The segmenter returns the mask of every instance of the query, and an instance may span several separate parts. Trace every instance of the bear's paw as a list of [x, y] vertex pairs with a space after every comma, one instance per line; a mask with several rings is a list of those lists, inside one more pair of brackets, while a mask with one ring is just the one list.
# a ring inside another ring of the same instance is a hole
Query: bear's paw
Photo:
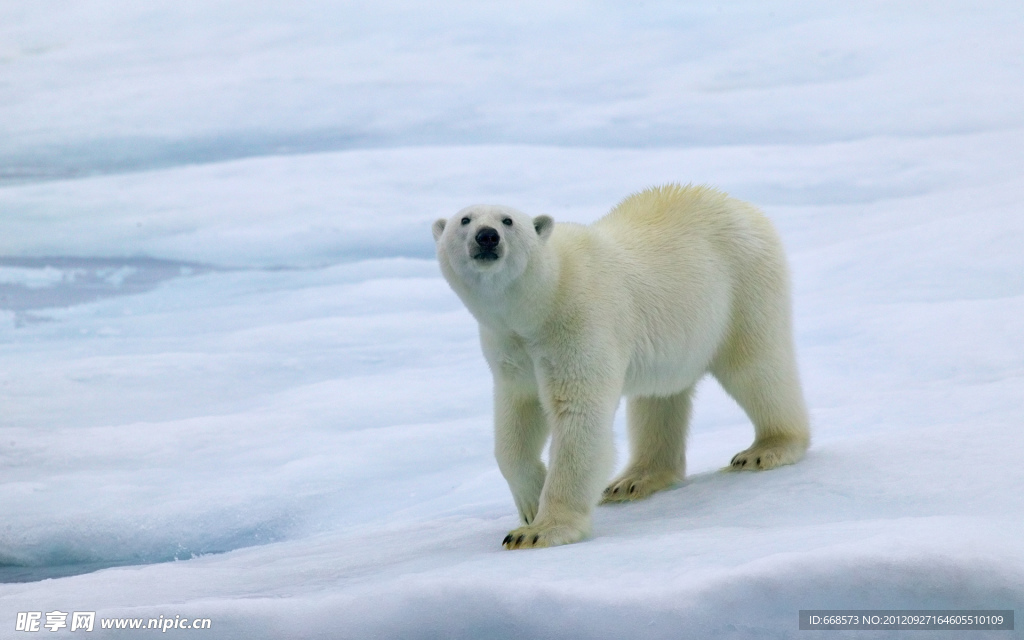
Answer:
[[618, 502], [626, 502], [644, 499], [656, 492], [671, 487], [677, 480], [676, 473], [671, 471], [665, 472], [651, 472], [643, 470], [628, 470], [610, 484], [603, 492], [601, 502], [603, 504]]
[[764, 470], [795, 463], [802, 458], [807, 448], [807, 442], [801, 438], [785, 439], [775, 438], [760, 442], [756, 441], [751, 447], [737, 454], [733, 457], [727, 470]]
[[587, 534], [587, 530], [582, 527], [561, 524], [561, 525], [546, 526], [542, 524], [534, 524], [513, 529], [504, 539], [502, 543], [503, 547], [510, 550], [533, 548], [541, 548], [574, 543], [584, 538]]

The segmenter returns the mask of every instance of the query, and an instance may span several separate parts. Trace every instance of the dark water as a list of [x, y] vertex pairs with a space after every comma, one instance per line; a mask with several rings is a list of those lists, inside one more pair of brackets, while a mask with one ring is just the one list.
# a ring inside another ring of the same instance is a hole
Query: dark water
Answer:
[[151, 290], [164, 281], [174, 278], [205, 273], [216, 269], [208, 265], [146, 258], [89, 258], [60, 256], [32, 258], [0, 257], [0, 268], [6, 267], [35, 271], [40, 278], [38, 284], [0, 281], [0, 309], [14, 311], [19, 324], [29, 323], [37, 319], [31, 314], [32, 310], [67, 307], [109, 297], [141, 293]]

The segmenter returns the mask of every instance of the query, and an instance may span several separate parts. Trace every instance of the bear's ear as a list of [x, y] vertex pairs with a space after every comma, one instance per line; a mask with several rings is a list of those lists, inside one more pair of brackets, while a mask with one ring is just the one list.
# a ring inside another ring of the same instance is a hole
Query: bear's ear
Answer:
[[447, 220], [440, 218], [433, 223], [432, 228], [433, 235], [435, 242], [439, 241], [442, 234], [446, 225]]
[[554, 224], [554, 220], [549, 216], [545, 215], [541, 215], [533, 218], [533, 224], [536, 231], [542, 242], [545, 242], [550, 236], [553, 230]]

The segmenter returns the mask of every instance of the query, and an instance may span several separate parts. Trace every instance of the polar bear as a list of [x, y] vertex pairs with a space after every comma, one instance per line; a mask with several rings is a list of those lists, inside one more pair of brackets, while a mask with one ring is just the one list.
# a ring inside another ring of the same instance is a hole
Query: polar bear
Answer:
[[[694, 386], [709, 371], [748, 414], [756, 430], [753, 445], [732, 457], [731, 469], [763, 470], [799, 461], [809, 445], [809, 425], [794, 357], [788, 277], [782, 244], [767, 218], [757, 208], [709, 187], [670, 185], [648, 189], [627, 198], [593, 225], [557, 224], [547, 215], [533, 217], [503, 206], [475, 205], [434, 223], [433, 232], [442, 274], [479, 323], [481, 346], [494, 378], [495, 449], [498, 466], [509, 484], [522, 524], [503, 539], [508, 549], [551, 546], [579, 541], [589, 534], [592, 508], [599, 502], [640, 500], [681, 480], [685, 473], [685, 445]], [[612, 420], [622, 395], [626, 395], [631, 458], [624, 472], [601, 492], [614, 464]], [[549, 470], [540, 456], [550, 434]]]

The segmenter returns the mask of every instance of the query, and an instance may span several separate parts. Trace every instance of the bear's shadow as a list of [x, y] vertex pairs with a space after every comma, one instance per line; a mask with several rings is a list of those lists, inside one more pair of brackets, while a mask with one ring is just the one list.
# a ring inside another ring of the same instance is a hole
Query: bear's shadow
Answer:
[[801, 496], [806, 491], [811, 491], [815, 483], [800, 479], [814, 473], [816, 456], [810, 451], [800, 463], [766, 471], [735, 471], [724, 468], [689, 475], [682, 481], [643, 500], [599, 505], [594, 512], [593, 537], [632, 538], [724, 527], [766, 527], [775, 525], [784, 512], [791, 512], [813, 496]]

